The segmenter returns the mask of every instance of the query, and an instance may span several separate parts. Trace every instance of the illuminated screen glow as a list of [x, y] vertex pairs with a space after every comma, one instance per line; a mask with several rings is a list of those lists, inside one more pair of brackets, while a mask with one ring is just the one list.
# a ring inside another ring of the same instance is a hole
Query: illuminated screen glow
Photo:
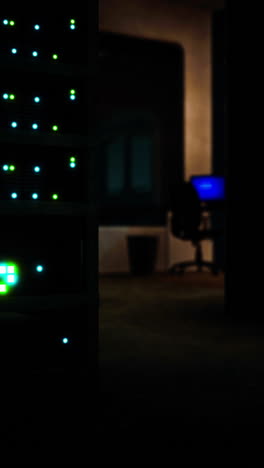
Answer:
[[225, 181], [224, 177], [209, 175], [203, 176], [195, 176], [191, 177], [191, 182], [196, 190], [201, 201], [219, 201], [225, 199]]
[[15, 263], [10, 262], [0, 263], [0, 293], [2, 294], [6, 294], [10, 291], [10, 287], [14, 286], [18, 282], [19, 278], [19, 274], [18, 267]]

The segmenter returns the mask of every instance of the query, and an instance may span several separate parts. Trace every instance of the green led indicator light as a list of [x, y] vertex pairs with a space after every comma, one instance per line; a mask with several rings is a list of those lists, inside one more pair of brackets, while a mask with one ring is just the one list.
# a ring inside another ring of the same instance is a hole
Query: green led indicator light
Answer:
[[71, 89], [70, 92], [71, 95], [73, 95], [77, 92], [76, 91], [75, 89]]
[[12, 20], [9, 22], [10, 26], [15, 26], [15, 21]]
[[57, 130], [58, 132], [58, 126], [57, 125], [53, 125], [52, 130], [56, 132]]
[[0, 294], [7, 294], [12, 286], [14, 286], [18, 281], [18, 268], [16, 264], [9, 262], [5, 262], [7, 263], [1, 263], [0, 266]]
[[58, 194], [53, 194], [52, 197], [53, 200], [57, 200], [58, 198]]
[[58, 55], [57, 54], [53, 54], [53, 60], [57, 60], [58, 59]]
[[75, 19], [71, 19], [70, 23], [73, 24], [75, 24], [76, 20], [75, 22]]
[[75, 157], [71, 157], [70, 160], [70, 162], [76, 162], [76, 158]]
[[10, 100], [15, 100], [15, 95], [14, 94], [10, 94], [9, 97]]
[[5, 285], [2, 283], [0, 283], [0, 294], [6, 294], [7, 293], [7, 289], [6, 285]]
[[9, 167], [10, 171], [14, 171], [15, 170], [15, 166], [14, 165], [10, 165]]
[[7, 275], [7, 283], [12, 284], [16, 283], [15, 282], [15, 275]]

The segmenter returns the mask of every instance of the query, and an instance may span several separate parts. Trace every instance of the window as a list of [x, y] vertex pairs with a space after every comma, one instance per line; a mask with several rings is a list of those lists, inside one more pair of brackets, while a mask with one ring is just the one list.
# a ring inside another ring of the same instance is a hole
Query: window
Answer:
[[152, 193], [153, 179], [152, 171], [153, 159], [153, 144], [152, 139], [148, 136], [136, 136], [131, 139], [131, 181], [131, 189], [139, 193]]
[[153, 143], [151, 135], [133, 135], [131, 136], [121, 136], [116, 138], [115, 141], [107, 145], [105, 149], [106, 169], [106, 196], [110, 197], [122, 197], [122, 202], [133, 200], [135, 203], [140, 195], [145, 195], [151, 200], [153, 189]]
[[125, 140], [123, 136], [117, 138], [115, 142], [109, 144], [106, 148], [106, 161], [107, 183], [106, 181], [107, 192], [110, 196], [115, 195], [113, 196], [119, 195], [119, 197], [124, 190], [125, 186], [125, 167], [124, 146]]

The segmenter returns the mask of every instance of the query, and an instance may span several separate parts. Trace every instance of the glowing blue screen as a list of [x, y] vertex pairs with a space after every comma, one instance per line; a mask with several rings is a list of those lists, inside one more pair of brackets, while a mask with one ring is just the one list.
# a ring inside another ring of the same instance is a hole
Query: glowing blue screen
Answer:
[[195, 176], [191, 177], [191, 182], [196, 190], [201, 201], [216, 201], [225, 199], [225, 181], [224, 177], [218, 176], [208, 175], [203, 176]]

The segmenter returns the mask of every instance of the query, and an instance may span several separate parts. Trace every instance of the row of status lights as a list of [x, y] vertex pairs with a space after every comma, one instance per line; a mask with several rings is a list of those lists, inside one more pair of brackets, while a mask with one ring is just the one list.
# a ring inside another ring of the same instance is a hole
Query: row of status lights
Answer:
[[[13, 165], [4, 164], [2, 167], [2, 168], [5, 172], [10, 171], [14, 172], [16, 168], [15, 165], [11, 164]], [[69, 160], [69, 167], [74, 168], [76, 167], [76, 157], [70, 157]], [[39, 166], [35, 166], [34, 165], [33, 170], [35, 173], [39, 173], [41, 172], [41, 168]]]
[[[37, 123], [33, 123], [31, 126], [31, 129], [36, 130], [40, 129], [39, 128], [39, 125]], [[14, 121], [10, 123], [10, 126], [13, 128], [18, 128], [18, 122]], [[52, 127], [52, 131], [54, 132], [58, 132], [59, 130], [59, 129], [58, 125], [53, 125]]]
[[[19, 270], [17, 265], [16, 264], [6, 263], [5, 263], [0, 264], [0, 294], [5, 294], [9, 292], [9, 288], [13, 286], [18, 283], [19, 279]], [[39, 273], [43, 272], [45, 270], [44, 269], [43, 265], [38, 265], [33, 269]]]
[[[13, 20], [4, 19], [2, 22], [2, 23], [4, 26], [8, 26], [15, 27], [16, 26], [16, 22]], [[69, 23], [69, 27], [71, 30], [75, 30], [76, 28], [76, 20], [74, 19], [70, 19]], [[33, 24], [33, 29], [37, 31], [41, 30], [41, 28], [40, 24], [35, 24], [34, 26]]]
[[[12, 192], [10, 195], [11, 198], [13, 199], [17, 199], [18, 197], [18, 193], [16, 192]], [[34, 201], [35, 200], [39, 199], [39, 194], [37, 193], [33, 193], [31, 197]], [[59, 199], [59, 195], [56, 193], [54, 194], [52, 194], [51, 197], [52, 200], [57, 200]]]
[[[7, 101], [13, 101], [13, 103], [16, 99], [16, 95], [12, 93], [10, 94], [5, 92], [5, 93], [2, 94], [2, 98]], [[76, 91], [75, 89], [71, 89], [70, 91], [69, 89], [69, 96], [68, 94], [69, 99], [73, 101], [76, 100]], [[39, 96], [36, 96], [32, 98], [35, 103], [39, 103], [41, 102], [41, 98]]]
[[[17, 55], [18, 51], [19, 50], [15, 47], [14, 46], [11, 50], [11, 54], [16, 55]], [[58, 60], [59, 57], [57, 53], [55, 53], [52, 55], [52, 59], [54, 60]], [[38, 57], [39, 53], [38, 51], [33, 51], [32, 54], [33, 57]]]

